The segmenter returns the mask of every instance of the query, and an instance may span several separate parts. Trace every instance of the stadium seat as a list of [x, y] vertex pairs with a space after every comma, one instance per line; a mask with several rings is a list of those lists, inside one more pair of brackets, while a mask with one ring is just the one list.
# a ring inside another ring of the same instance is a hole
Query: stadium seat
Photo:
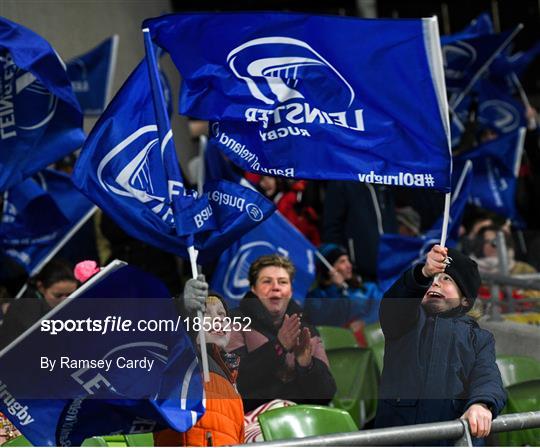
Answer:
[[154, 446], [154, 441], [152, 433], [143, 433], [141, 434], [129, 434], [125, 435], [127, 446], [142, 447], [150, 447]]
[[350, 415], [345, 411], [323, 406], [295, 405], [274, 409], [261, 413], [258, 417], [262, 432], [265, 441], [289, 439], [343, 432], [349, 432], [358, 431], [357, 427]]
[[81, 446], [98, 447], [124, 447], [128, 446], [124, 435], [116, 435], [114, 436], [96, 436], [85, 439], [81, 445]]
[[[502, 413], [504, 414], [517, 413], [536, 411], [540, 410], [540, 379], [536, 379], [511, 385], [506, 388], [508, 395], [507, 404]], [[533, 429], [507, 432], [498, 434], [498, 446], [540, 446], [540, 427]]]
[[3, 447], [20, 447], [27, 446], [25, 447], [34, 446], [23, 436], [21, 435], [13, 439], [2, 444]]
[[540, 362], [533, 358], [525, 356], [498, 356], [496, 361], [499, 368], [504, 386], [506, 387], [532, 380], [540, 380]]
[[382, 374], [383, 365], [384, 357], [384, 348], [385, 346], [383, 341], [381, 344], [381, 342], [369, 347], [369, 348], [373, 353], [375, 361], [376, 364], [378, 369], [379, 375]]
[[364, 330], [364, 334], [367, 345], [367, 347], [371, 347], [375, 345], [384, 344], [384, 336], [379, 322], [375, 322], [365, 326]]
[[97, 436], [86, 439], [81, 446], [98, 446], [121, 447], [150, 447], [154, 446], [153, 436], [152, 433], [144, 433], [142, 434], [132, 434], [108, 436]]
[[378, 373], [372, 350], [357, 348], [344, 348], [327, 351], [331, 371], [336, 381], [337, 391], [332, 401], [331, 406], [347, 411], [360, 428], [375, 416], [377, 403], [378, 387]]
[[318, 326], [316, 327], [320, 334], [326, 352], [331, 350], [345, 348], [357, 348], [358, 344], [354, 334], [349, 330], [344, 328], [331, 326]]

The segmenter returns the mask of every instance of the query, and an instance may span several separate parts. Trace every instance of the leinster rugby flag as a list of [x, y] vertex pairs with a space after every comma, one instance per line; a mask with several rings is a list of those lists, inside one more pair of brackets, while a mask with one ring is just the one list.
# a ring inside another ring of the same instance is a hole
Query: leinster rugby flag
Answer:
[[85, 138], [82, 128], [82, 115], [61, 60], [47, 41], [27, 28], [0, 17], [0, 192], [20, 182], [25, 178], [80, 147]]
[[183, 78], [179, 108], [180, 113], [213, 121], [211, 137], [234, 163], [249, 171], [292, 178], [345, 179], [382, 184], [428, 187], [448, 192], [450, 185], [450, 163], [448, 117], [440, 48], [436, 19], [402, 20], [370, 20], [277, 13], [206, 14], [172, 15], [146, 20], [142, 26], [149, 28], [154, 41], [169, 52]]
[[[526, 126], [525, 113], [525, 109], [522, 103], [515, 99], [497, 84], [493, 83], [488, 78], [483, 78], [476, 83], [472, 90], [478, 101], [477, 121], [479, 130], [483, 130], [487, 128], [497, 132], [498, 135], [507, 135], [515, 132], [520, 127]], [[458, 144], [464, 127], [462, 123], [467, 121], [471, 104], [473, 95], [469, 93], [455, 110], [455, 114], [452, 123], [452, 138], [453, 144]]]
[[92, 215], [97, 209], [89, 200], [74, 187], [69, 176], [54, 170], [46, 169], [22, 182], [6, 192], [4, 198], [4, 211], [0, 223], [0, 246], [5, 253], [22, 265], [31, 276], [65, 244]]
[[17, 246], [33, 240], [40, 240], [47, 235], [54, 239], [57, 230], [69, 223], [58, 204], [54, 200], [34, 179], [28, 178], [3, 194], [3, 209], [0, 221], [0, 247], [11, 246]]
[[456, 169], [462, 166], [468, 160], [473, 162], [474, 178], [470, 195], [470, 201], [480, 207], [493, 211], [502, 216], [509, 218], [518, 224], [520, 220], [516, 206], [516, 198], [517, 180], [523, 149], [526, 129], [522, 127], [513, 132], [483, 144], [461, 155], [455, 159]]
[[293, 299], [302, 304], [315, 278], [315, 247], [291, 224], [277, 211], [269, 219], [241, 237], [222, 253], [218, 261], [216, 269], [212, 277], [211, 288], [217, 292], [221, 293], [231, 307], [237, 307], [239, 302], [250, 289], [248, 275], [250, 265], [259, 257], [265, 255], [278, 254], [288, 257], [297, 269], [293, 281]]
[[273, 204], [258, 193], [226, 181], [209, 182], [205, 184], [205, 196], [196, 199], [195, 193], [184, 188], [175, 153], [171, 144], [172, 134], [170, 129], [159, 132], [146, 63], [144, 60], [130, 76], [93, 129], [84, 146], [75, 168], [72, 180], [78, 188], [109, 215], [131, 236], [161, 249], [188, 258], [187, 247], [193, 244], [199, 252], [199, 260], [203, 263], [216, 257], [234, 240], [270, 216], [274, 209]]
[[74, 91], [85, 115], [98, 115], [102, 113], [110, 99], [117, 57], [118, 39], [118, 35], [114, 35], [103, 42], [88, 52], [71, 60], [67, 64], [67, 73]]
[[88, 436], [150, 432], [168, 428], [183, 432], [189, 430], [204, 412], [202, 379], [194, 349], [167, 289], [157, 279], [124, 263], [113, 262], [85, 284], [69, 298], [56, 307], [0, 353], [0, 409], [31, 443], [37, 446], [79, 446]]

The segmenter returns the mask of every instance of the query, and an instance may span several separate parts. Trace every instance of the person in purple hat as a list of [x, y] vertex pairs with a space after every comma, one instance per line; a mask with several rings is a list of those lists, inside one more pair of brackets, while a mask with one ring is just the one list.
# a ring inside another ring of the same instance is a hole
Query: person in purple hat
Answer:
[[[483, 443], [481, 439], [489, 435], [492, 421], [505, 406], [506, 395], [495, 359], [495, 341], [491, 333], [479, 327], [475, 320], [467, 314], [473, 306], [481, 283], [477, 265], [474, 261], [456, 250], [435, 245], [428, 254], [426, 263], [417, 265], [405, 272], [385, 294], [380, 306], [380, 320], [385, 339], [384, 364], [379, 393], [379, 401], [375, 426], [384, 427], [437, 422], [462, 418], [468, 421], [475, 446]], [[454, 443], [447, 440], [433, 440], [428, 445], [445, 445]]]

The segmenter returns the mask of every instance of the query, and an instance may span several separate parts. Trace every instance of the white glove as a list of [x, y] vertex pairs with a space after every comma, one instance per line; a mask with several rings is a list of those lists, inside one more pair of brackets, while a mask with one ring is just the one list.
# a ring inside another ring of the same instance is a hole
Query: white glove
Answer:
[[198, 311], [204, 312], [207, 298], [208, 296], [208, 284], [206, 283], [204, 274], [199, 274], [196, 279], [189, 279], [184, 286], [183, 297], [184, 307], [188, 313], [195, 313]]

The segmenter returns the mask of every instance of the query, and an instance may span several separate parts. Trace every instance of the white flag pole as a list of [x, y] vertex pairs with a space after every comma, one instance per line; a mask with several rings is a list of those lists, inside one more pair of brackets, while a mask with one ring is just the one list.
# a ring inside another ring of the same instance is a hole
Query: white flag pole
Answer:
[[205, 153], [207, 144], [207, 140], [208, 140], [206, 135], [201, 135], [199, 138], [199, 162], [197, 172], [197, 188], [199, 196], [202, 196], [204, 189], [204, 184], [206, 176], [205, 167]]
[[[447, 139], [447, 147], [450, 160], [449, 179], [451, 179], [452, 171], [452, 159], [450, 130], [449, 113], [449, 107], [447, 99], [444, 75], [442, 52], [437, 21], [436, 16], [429, 19], [424, 19], [425, 29], [426, 48], [428, 49], [428, 59], [429, 63], [435, 90], [437, 94], [441, 119], [444, 126]], [[446, 242], [451, 198], [451, 192], [445, 193], [445, 199], [443, 220], [440, 244], [443, 248]]]
[[[159, 91], [152, 89], [152, 94], [155, 108], [163, 113], [163, 117], [167, 117], [163, 97], [161, 82], [157, 74], [158, 70], [156, 57], [154, 51], [149, 29], [145, 28], [143, 32], [146, 55], [146, 60], [148, 65], [149, 81], [152, 85], [152, 80]], [[197, 316], [200, 320], [201, 326], [199, 333], [199, 338], [201, 350], [201, 357], [203, 368], [203, 377], [205, 382], [209, 382], [209, 374], [205, 335], [203, 328], [203, 317], [202, 312], [198, 311]], [[188, 248], [188, 252], [190, 259], [193, 279], [198, 277], [197, 261], [197, 252], [191, 244]], [[170, 128], [168, 133], [172, 136], [172, 132]], [[159, 114], [157, 118], [159, 121]]]
[[[203, 322], [204, 317], [202, 312], [198, 310], [197, 316], [201, 324], [201, 327], [199, 331], [199, 341], [201, 353], [201, 357], [203, 370], [203, 377], [205, 382], [210, 382], [209, 374], [208, 357], [206, 347], [206, 343], [205, 332], [203, 329]], [[197, 260], [198, 252], [193, 246], [189, 246], [188, 249], [192, 273], [192, 278], [196, 279], [198, 275]]]

